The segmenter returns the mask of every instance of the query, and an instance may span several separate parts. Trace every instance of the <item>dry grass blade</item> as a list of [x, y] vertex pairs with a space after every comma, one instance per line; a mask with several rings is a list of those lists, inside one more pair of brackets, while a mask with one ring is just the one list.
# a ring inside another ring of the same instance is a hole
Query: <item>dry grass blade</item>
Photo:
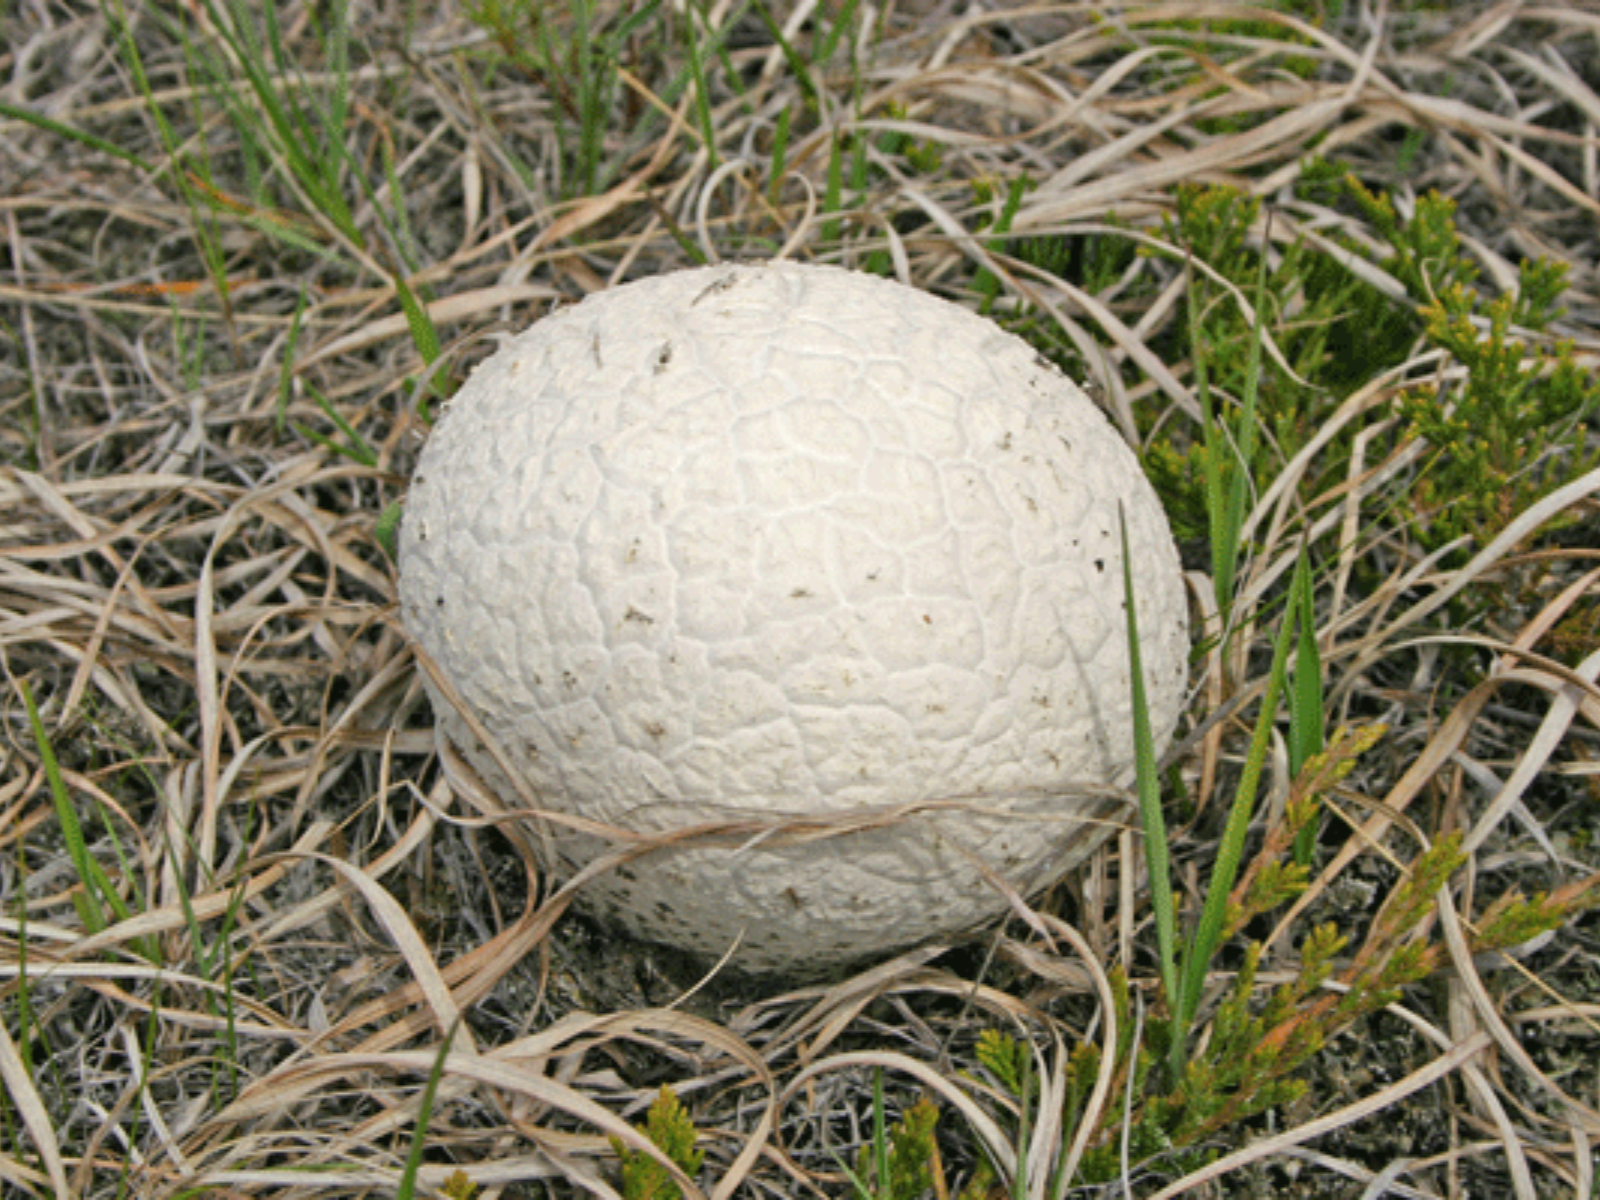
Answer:
[[0, 1082], [4, 1082], [12, 1102], [16, 1106], [46, 1171], [51, 1188], [59, 1200], [66, 1200], [72, 1194], [69, 1189], [59, 1143], [46, 1105], [42, 1102], [29, 1071], [8, 1031], [0, 1025]]
[[[1079, 958], [1079, 964], [1066, 964], [1029, 947], [1013, 943], [1006, 947], [1040, 979], [1081, 987], [1078, 972], [1063, 968], [1079, 966], [1090, 982], [1099, 1002], [1100, 1059], [1093, 1089], [1084, 1104], [1083, 1111], [1058, 1161], [1054, 1148], [1062, 1142], [1061, 1132], [1050, 1126], [1051, 1136], [1042, 1128], [1035, 1132], [1035, 1146], [1044, 1152], [1029, 1154], [1030, 1167], [1043, 1170], [1046, 1163], [1060, 1179], [1073, 1180], [1091, 1138], [1106, 1118], [1106, 1106], [1114, 1102], [1112, 1091], [1118, 1067], [1117, 1052], [1119, 1033], [1113, 989], [1095, 953], [1077, 929], [1046, 913], [1033, 913], [1031, 918], [1043, 926], [1047, 936], [1067, 941]], [[1053, 1069], [1041, 1070], [1040, 1078], [1048, 1079], [1058, 1093], [1065, 1088], [1068, 1071], [1067, 1055], [1057, 1036], [1053, 1047], [1057, 1052]], [[1041, 1176], [1034, 1195], [1047, 1196], [1048, 1177]]]
[[[398, 902], [370, 875], [352, 865], [326, 855], [315, 855], [314, 859], [323, 863], [348, 882], [366, 900], [402, 953], [443, 1034], [457, 1028], [461, 1014], [431, 952]], [[470, 1031], [462, 1027], [456, 1035], [464, 1045], [464, 1053], [476, 1053]]]
[[778, 1100], [780, 1108], [792, 1101], [808, 1081], [827, 1073], [859, 1068], [898, 1072], [916, 1080], [951, 1106], [981, 1141], [985, 1149], [1008, 1178], [1014, 1178], [1017, 1165], [1016, 1151], [1009, 1137], [986, 1111], [960, 1085], [929, 1065], [904, 1055], [885, 1051], [861, 1051], [834, 1054], [813, 1062], [792, 1076]]
[[1525, 671], [1516, 673], [1518, 679], [1553, 693], [1553, 700], [1535, 735], [1514, 770], [1490, 805], [1479, 817], [1463, 843], [1463, 849], [1470, 853], [1484, 844], [1499, 824], [1519, 803], [1536, 776], [1547, 769], [1550, 759], [1564, 740], [1574, 717], [1582, 710], [1593, 726], [1600, 730], [1600, 689], [1594, 685], [1600, 674], [1600, 653], [1582, 662], [1575, 672], [1582, 683], [1561, 679], [1551, 679], [1539, 672]]
[[1502, 1052], [1538, 1087], [1557, 1099], [1570, 1119], [1581, 1120], [1591, 1136], [1600, 1136], [1600, 1110], [1565, 1092], [1540, 1069], [1504, 1021], [1473, 963], [1462, 925], [1454, 910], [1453, 901], [1447, 893], [1441, 893], [1439, 903], [1445, 917], [1443, 925], [1452, 960], [1461, 982], [1471, 1000], [1473, 1009], [1483, 1028]]
[[[1379, 642], [1385, 642], [1395, 638], [1402, 631], [1442, 608], [1476, 581], [1541, 526], [1558, 516], [1569, 513], [1589, 497], [1600, 491], [1600, 469], [1596, 469], [1558, 488], [1512, 520], [1498, 536], [1474, 556], [1466, 566], [1452, 573], [1442, 586], [1406, 610], [1387, 625]], [[1367, 651], [1352, 665], [1352, 670], [1360, 670], [1370, 662], [1375, 651]]]
[[[1500, 1137], [1502, 1146], [1510, 1166], [1513, 1183], [1519, 1198], [1536, 1196], [1534, 1181], [1522, 1145], [1522, 1133], [1511, 1119], [1487, 1073], [1477, 1063], [1467, 1063], [1462, 1066], [1462, 1077], [1467, 1083], [1476, 1106], [1489, 1114]], [[1404, 1020], [1441, 1050], [1448, 1050], [1453, 1042], [1450, 1036], [1406, 1009], [1397, 1006], [1389, 1010]]]

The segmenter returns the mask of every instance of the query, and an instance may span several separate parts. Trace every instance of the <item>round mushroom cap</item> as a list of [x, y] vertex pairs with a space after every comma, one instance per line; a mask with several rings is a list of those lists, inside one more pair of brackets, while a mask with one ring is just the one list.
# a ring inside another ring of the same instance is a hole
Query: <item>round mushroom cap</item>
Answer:
[[975, 929], [1072, 868], [1128, 817], [1134, 756], [1119, 513], [1126, 516], [1150, 713], [1159, 753], [1178, 721], [1186, 681], [1187, 609], [1179, 561], [1161, 506], [1128, 446], [1084, 393], [1023, 341], [959, 306], [873, 275], [784, 262], [686, 270], [616, 287], [539, 321], [483, 362], [443, 412], [419, 460], [401, 528], [402, 620], [448, 689], [429, 681], [440, 734], [510, 807], [547, 810], [538, 838], [553, 872], [568, 877], [618, 849], [635, 853], [583, 883], [578, 903], [640, 937], [731, 962], [747, 971], [808, 973]]

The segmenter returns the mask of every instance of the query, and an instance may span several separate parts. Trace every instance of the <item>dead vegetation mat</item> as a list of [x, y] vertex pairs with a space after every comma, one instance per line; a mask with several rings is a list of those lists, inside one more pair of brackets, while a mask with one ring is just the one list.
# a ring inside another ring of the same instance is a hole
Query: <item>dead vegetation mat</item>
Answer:
[[[357, 6], [342, 42], [325, 5], [276, 5], [276, 28], [209, 3], [69, 5], [23, 0], [0, 14], [0, 858], [0, 1191], [29, 1196], [305, 1196], [633, 1194], [616, 1165], [663, 1084], [686, 1106], [705, 1161], [661, 1186], [702, 1195], [854, 1195], [845, 1169], [872, 1140], [876, 1087], [893, 1122], [922, 1095], [940, 1106], [934, 1169], [903, 1194], [1059, 1195], [1047, 1164], [1115, 1152], [1141, 1101], [1127, 1072], [1096, 1074], [1071, 1127], [1029, 1127], [978, 1051], [991, 1029], [1035, 1047], [1036, 1086], [1065, 1088], [1077, 1050], [1153, 1017], [1158, 991], [1138, 840], [1131, 832], [1008, 927], [819, 983], [738, 980], [619, 942], [569, 912], [511, 821], [440, 764], [383, 537], [436, 404], [504, 332], [607, 284], [701, 261], [784, 255], [885, 271], [1008, 320], [1081, 376], [1129, 438], [1148, 449], [1200, 415], [1178, 315], [1192, 269], [1172, 224], [1185, 185], [1255, 197], [1246, 243], [1277, 261], [1298, 245], [1336, 256], [1380, 295], [1405, 299], [1368, 215], [1297, 191], [1316, 155], [1411, 211], [1430, 189], [1447, 197], [1485, 296], [1515, 287], [1518, 263], [1542, 255], [1568, 266], [1561, 316], [1525, 337], [1593, 371], [1600, 351], [1600, 12], [1590, 5], [990, 3]], [[1439, 548], [1405, 518], [1430, 451], [1398, 414], [1401, 394], [1457, 369], [1413, 335], [1381, 369], [1334, 395], [1298, 446], [1270, 446], [1246, 526], [1239, 637], [1197, 648], [1193, 699], [1169, 772], [1180, 891], [1198, 907], [1288, 572], [1307, 538], [1322, 555], [1316, 627], [1330, 725], [1386, 729], [1335, 789], [1306, 888], [1251, 924], [1215, 965], [1210, 1013], [1259, 940], [1258, 994], [1296, 977], [1307, 931], [1334, 921], [1355, 962], [1423, 848], [1459, 834], [1464, 855], [1401, 941], [1431, 947], [1430, 970], [1308, 1058], [1281, 1103], [1067, 1190], [1070, 1195], [1594, 1196], [1600, 1117], [1600, 926], [1589, 902], [1600, 855], [1600, 564], [1594, 460], [1564, 451], [1525, 465], [1549, 478], [1494, 530]], [[1485, 950], [1473, 939], [1497, 898], [1553, 895], [1557, 915], [1518, 944]], [[1251, 849], [1267, 846], [1291, 784], [1277, 754]], [[1130, 251], [1093, 280], [1085, 262], [1120, 237]]]

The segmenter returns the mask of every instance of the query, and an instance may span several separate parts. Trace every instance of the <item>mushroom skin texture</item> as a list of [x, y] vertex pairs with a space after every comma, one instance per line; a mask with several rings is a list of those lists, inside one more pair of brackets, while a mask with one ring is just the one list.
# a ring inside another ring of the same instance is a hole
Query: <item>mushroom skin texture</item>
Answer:
[[438, 731], [505, 803], [583, 819], [539, 821], [546, 867], [567, 878], [620, 844], [583, 821], [638, 835], [693, 832], [597, 874], [578, 891], [579, 906], [638, 937], [731, 963], [746, 972], [808, 974], [975, 929], [1072, 869], [1129, 815], [1134, 752], [1118, 513], [1126, 513], [1151, 718], [1159, 753], [1178, 721], [1186, 681], [1187, 607], [1179, 559], [1160, 504], [1128, 446], [1084, 393], [1023, 341], [959, 306], [886, 279], [829, 267], [777, 263], [694, 268], [616, 287], [542, 319], [482, 362], [436, 422], [411, 485], [399, 542], [403, 623], [492, 743], [492, 752], [430, 679]]

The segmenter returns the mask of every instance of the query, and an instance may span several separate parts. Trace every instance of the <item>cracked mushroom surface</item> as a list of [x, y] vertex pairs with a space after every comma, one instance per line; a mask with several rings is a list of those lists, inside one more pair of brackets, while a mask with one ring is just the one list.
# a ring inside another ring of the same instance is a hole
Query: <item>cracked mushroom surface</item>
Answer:
[[[811, 972], [965, 932], [1004, 913], [1007, 886], [1026, 896], [1062, 876], [1127, 816], [1134, 761], [1118, 510], [1126, 512], [1150, 705], [1159, 750], [1169, 739], [1182, 707], [1189, 642], [1180, 563], [1161, 507], [1131, 451], [1089, 398], [1023, 341], [959, 306], [885, 279], [829, 267], [774, 263], [691, 269], [616, 287], [538, 321], [480, 365], [441, 416], [423, 452], [407, 501], [400, 542], [402, 619], [495, 747], [492, 753], [431, 681], [439, 733], [511, 807], [524, 807], [507, 767], [542, 807], [633, 836], [689, 832], [586, 881], [579, 903], [636, 936], [731, 962], [750, 972]], [[603, 831], [554, 821], [540, 830], [549, 869], [567, 877], [619, 845]]]

